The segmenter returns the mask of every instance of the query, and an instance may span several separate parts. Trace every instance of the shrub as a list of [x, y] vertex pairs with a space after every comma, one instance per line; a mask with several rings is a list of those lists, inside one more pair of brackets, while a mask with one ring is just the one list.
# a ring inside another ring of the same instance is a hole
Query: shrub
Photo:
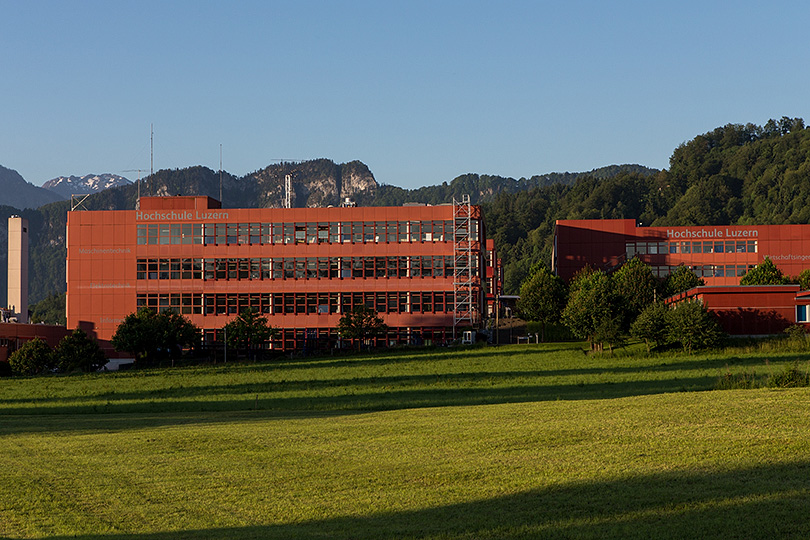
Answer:
[[635, 337], [644, 340], [649, 355], [651, 348], [651, 343], [654, 343], [656, 347], [666, 344], [668, 333], [667, 320], [668, 308], [662, 302], [656, 302], [646, 307], [638, 316], [631, 326], [631, 334]]
[[685, 352], [690, 353], [694, 349], [711, 347], [719, 344], [723, 336], [718, 324], [708, 312], [701, 302], [694, 301], [686, 301], [677, 304], [674, 309], [670, 310], [667, 315], [669, 330], [668, 336], [671, 341], [681, 344]]
[[53, 355], [52, 351], [45, 341], [38, 337], [35, 338], [25, 343], [9, 357], [9, 363], [11, 368], [14, 373], [26, 375], [34, 375], [46, 372], [53, 368]]
[[810, 386], [810, 374], [800, 369], [796, 363], [787, 367], [781, 372], [771, 374], [768, 378], [767, 383], [768, 387], [786, 388], [805, 387]]
[[87, 372], [96, 371], [107, 363], [107, 359], [96, 341], [88, 336], [82, 329], [77, 329], [62, 339], [54, 350], [54, 364], [61, 372], [68, 372], [79, 370]]
[[170, 310], [161, 312], [157, 312], [151, 309], [143, 308], [136, 312], [128, 315], [118, 327], [112, 338], [112, 343], [116, 350], [129, 352], [135, 354], [138, 364], [156, 363], [169, 358], [173, 359], [181, 353], [183, 347], [196, 345], [199, 341], [200, 330], [185, 317]]
[[794, 346], [798, 346], [799, 348], [803, 348], [806, 344], [806, 335], [804, 326], [800, 324], [795, 324], [787, 327], [784, 332], [788, 337], [789, 342]]
[[750, 389], [759, 388], [761, 384], [760, 380], [753, 371], [734, 374], [728, 371], [715, 383], [715, 389], [719, 390]]

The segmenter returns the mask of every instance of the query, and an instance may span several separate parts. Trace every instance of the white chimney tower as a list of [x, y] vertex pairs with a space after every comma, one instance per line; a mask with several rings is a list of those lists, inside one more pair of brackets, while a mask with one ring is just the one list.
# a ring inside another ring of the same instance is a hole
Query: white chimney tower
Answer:
[[8, 218], [8, 306], [16, 313], [18, 322], [23, 323], [28, 323], [28, 265], [29, 257], [28, 224], [27, 219], [14, 215]]

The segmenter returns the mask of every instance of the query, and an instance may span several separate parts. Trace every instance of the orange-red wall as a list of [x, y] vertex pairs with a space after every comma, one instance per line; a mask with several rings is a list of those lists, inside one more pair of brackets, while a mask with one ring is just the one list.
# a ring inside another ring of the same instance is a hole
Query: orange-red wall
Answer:
[[[405, 242], [238, 245], [137, 245], [136, 228], [138, 224], [179, 223], [269, 223], [432, 221], [453, 219], [453, 206], [373, 207], [294, 209], [220, 209], [218, 201], [204, 197], [142, 197], [140, 211], [71, 211], [68, 216], [67, 251], [67, 327], [72, 328], [79, 324], [93, 329], [100, 339], [110, 339], [121, 321], [136, 309], [136, 293], [149, 293], [351, 292], [370, 291], [453, 291], [453, 277], [271, 280], [136, 280], [136, 260], [142, 258], [214, 258], [309, 257], [360, 257], [454, 255], [453, 242]], [[335, 328], [342, 314], [270, 314], [268, 318], [270, 324], [279, 328]], [[394, 313], [383, 316], [391, 327], [447, 327], [453, 325], [453, 312], [441, 313]], [[190, 315], [192, 322], [204, 329], [222, 328], [232, 317], [223, 315]], [[481, 246], [474, 247], [482, 269]], [[483, 221], [479, 221], [479, 238], [484, 239]], [[476, 220], [480, 220], [480, 209], [473, 207]]]

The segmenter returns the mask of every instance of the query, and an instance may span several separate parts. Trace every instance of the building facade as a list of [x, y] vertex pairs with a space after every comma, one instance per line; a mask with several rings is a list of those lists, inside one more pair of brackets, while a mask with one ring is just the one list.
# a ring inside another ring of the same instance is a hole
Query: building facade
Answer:
[[568, 280], [586, 264], [598, 269], [609, 271], [636, 256], [651, 267], [655, 275], [663, 279], [681, 265], [687, 266], [708, 285], [737, 285], [745, 273], [768, 257], [788, 276], [798, 276], [803, 269], [810, 268], [810, 225], [756, 225], [669, 227], [639, 227], [634, 220], [557, 220], [554, 243], [553, 270], [561, 277]]
[[666, 299], [668, 306], [687, 301], [699, 301], [709, 312], [713, 313], [721, 327], [727, 334], [737, 336], [759, 336], [780, 334], [789, 326], [796, 324], [810, 326], [810, 292], [801, 290], [797, 285], [737, 286], [699, 286]]
[[335, 330], [342, 315], [360, 304], [374, 308], [392, 330], [376, 344], [436, 344], [452, 339], [455, 330], [479, 327], [485, 314], [485, 231], [480, 209], [466, 201], [450, 205], [428, 206], [279, 209], [224, 209], [211, 197], [141, 197], [139, 210], [107, 211], [70, 211], [67, 229], [67, 326], [91, 328], [101, 340], [110, 340], [121, 320], [141, 307], [180, 312], [203, 330], [206, 343], [216, 342], [218, 330], [247, 307], [259, 310], [280, 333], [272, 348], [285, 350], [332, 346], [337, 340]]

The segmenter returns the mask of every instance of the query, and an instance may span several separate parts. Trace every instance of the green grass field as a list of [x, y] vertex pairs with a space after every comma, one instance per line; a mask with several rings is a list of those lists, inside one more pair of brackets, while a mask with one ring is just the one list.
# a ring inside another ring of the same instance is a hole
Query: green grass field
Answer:
[[810, 389], [711, 390], [727, 372], [766, 375], [796, 364], [808, 368], [806, 353], [738, 350], [699, 355], [585, 355], [580, 344], [556, 344], [458, 350], [392, 351], [388, 355], [356, 356], [78, 376], [0, 379], [0, 537], [72, 538], [153, 540], [191, 538], [375, 538], [461, 539], [500, 538], [810, 538]]

